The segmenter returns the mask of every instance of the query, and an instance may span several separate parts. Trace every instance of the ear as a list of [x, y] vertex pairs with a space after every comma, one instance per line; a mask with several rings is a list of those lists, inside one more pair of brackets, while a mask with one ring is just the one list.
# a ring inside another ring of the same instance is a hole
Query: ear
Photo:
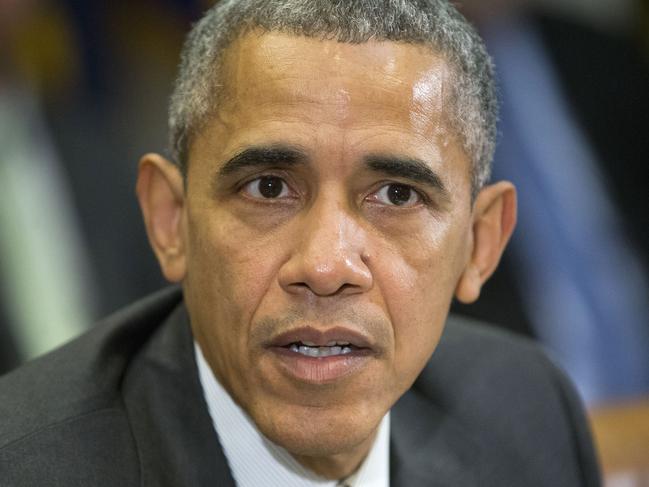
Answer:
[[185, 277], [186, 267], [183, 225], [184, 225], [184, 188], [183, 179], [178, 167], [174, 164], [158, 154], [147, 154], [140, 159], [136, 191], [143, 216], [149, 241], [159, 262], [163, 274], [169, 282], [179, 282]]
[[504, 181], [483, 188], [478, 195], [474, 203], [472, 233], [472, 245], [469, 258], [456, 288], [455, 295], [458, 300], [464, 303], [471, 303], [478, 299], [482, 286], [496, 269], [506, 245], [514, 229], [516, 221], [516, 189], [511, 183]]

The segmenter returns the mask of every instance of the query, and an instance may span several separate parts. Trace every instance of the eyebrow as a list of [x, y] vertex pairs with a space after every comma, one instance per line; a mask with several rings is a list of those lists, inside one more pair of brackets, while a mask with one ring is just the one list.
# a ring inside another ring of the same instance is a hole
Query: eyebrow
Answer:
[[446, 198], [448, 195], [448, 191], [445, 186], [440, 177], [421, 159], [391, 155], [377, 154], [379, 155], [369, 155], [364, 158], [364, 162], [371, 170], [385, 174], [389, 176], [401, 178], [413, 181], [430, 187]]
[[[288, 167], [307, 163], [309, 158], [305, 150], [299, 147], [279, 144], [266, 146], [254, 146], [246, 148], [226, 161], [216, 174], [215, 180], [248, 168], [281, 167]], [[388, 176], [401, 178], [429, 186], [444, 197], [448, 197], [448, 192], [440, 177], [422, 159], [385, 154], [371, 154], [363, 158], [364, 163], [370, 170], [384, 174]]]
[[306, 163], [308, 158], [305, 152], [301, 149], [297, 147], [281, 145], [273, 145], [269, 146], [255, 146], [249, 147], [241, 151], [225, 162], [218, 172], [219, 177], [226, 176], [248, 168], [258, 168], [284, 166], [292, 166]]

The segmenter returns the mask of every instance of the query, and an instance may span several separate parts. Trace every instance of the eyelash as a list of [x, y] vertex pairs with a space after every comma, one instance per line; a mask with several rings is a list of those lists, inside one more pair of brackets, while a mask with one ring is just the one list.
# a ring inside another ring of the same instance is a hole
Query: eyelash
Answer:
[[[286, 196], [281, 196], [285, 192], [289, 192], [290, 188], [287, 182], [283, 179], [279, 177], [275, 176], [261, 176], [249, 181], [242, 186], [242, 191], [251, 186], [256, 183], [256, 191], [260, 195], [250, 195], [256, 199], [267, 199], [271, 200], [275, 199], [286, 198]], [[264, 190], [260, 187], [261, 181], [268, 178], [269, 182], [274, 179], [281, 181], [282, 187], [279, 194], [273, 197], [264, 197], [260, 192]]]
[[[381, 191], [386, 190], [390, 186], [397, 185], [408, 189], [414, 193], [418, 200], [413, 204], [407, 206], [378, 202], [378, 203], [388, 207], [400, 208], [405, 209], [412, 208], [420, 204], [429, 205], [431, 201], [426, 194], [420, 191], [411, 185], [395, 181], [383, 181], [377, 185], [377, 189], [371, 192], [365, 199], [376, 197]], [[283, 186], [280, 194], [286, 191], [297, 193], [291, 189], [291, 185], [287, 182], [285, 176], [272, 173], [259, 175], [242, 183], [238, 189], [241, 192], [245, 192], [246, 188], [254, 183], [259, 184], [262, 179], [266, 178], [271, 179], [276, 178], [282, 182]], [[286, 196], [269, 197], [267, 198], [260, 194], [259, 196], [255, 195], [248, 195], [255, 200], [265, 200], [269, 202], [280, 200], [285, 200], [291, 198]]]
[[[283, 191], [287, 189], [296, 196], [297, 192], [293, 190], [293, 185], [286, 180], [290, 179], [284, 174], [270, 173], [262, 173], [248, 179], [241, 183], [237, 186], [236, 191], [241, 193], [245, 193], [247, 187], [254, 183], [259, 183], [259, 181], [265, 178], [274, 178], [278, 179], [282, 182], [283, 186]], [[278, 198], [266, 198], [254, 196], [249, 196], [255, 200], [264, 199], [271, 202], [274, 199], [280, 199]]]
[[421, 204], [428, 205], [430, 201], [427, 195], [416, 188], [412, 185], [395, 181], [385, 181], [378, 184], [378, 189], [374, 190], [368, 197], [378, 197], [380, 192], [387, 191], [390, 186], [400, 186], [408, 189], [416, 196], [417, 200], [415, 203], [405, 206], [399, 205], [394, 203], [390, 204], [381, 202], [379, 203], [389, 207], [401, 208], [403, 210], [415, 207]]

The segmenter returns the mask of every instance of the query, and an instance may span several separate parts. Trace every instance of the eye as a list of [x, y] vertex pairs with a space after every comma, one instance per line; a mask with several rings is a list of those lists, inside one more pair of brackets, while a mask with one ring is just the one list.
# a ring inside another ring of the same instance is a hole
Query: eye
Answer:
[[243, 187], [243, 191], [253, 198], [266, 199], [275, 199], [288, 197], [290, 194], [289, 188], [285, 181], [281, 178], [276, 176], [264, 176], [255, 179], [249, 182]]
[[387, 184], [382, 187], [369, 198], [375, 201], [386, 205], [406, 207], [411, 207], [417, 205], [422, 201], [422, 197], [415, 189], [408, 185], [396, 183], [390, 183], [392, 184]]

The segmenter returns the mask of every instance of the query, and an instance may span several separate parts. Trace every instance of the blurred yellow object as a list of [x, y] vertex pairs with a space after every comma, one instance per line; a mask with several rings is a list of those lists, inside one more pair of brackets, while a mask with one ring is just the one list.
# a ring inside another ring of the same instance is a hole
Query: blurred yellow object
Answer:
[[120, 58], [126, 59], [133, 65], [144, 65], [148, 71], [154, 66], [163, 70], [167, 78], [174, 79], [181, 47], [187, 27], [184, 19], [174, 14], [173, 10], [161, 7], [160, 1], [142, 0], [137, 2], [119, 2], [110, 12], [108, 23], [115, 50]]
[[61, 8], [50, 2], [43, 2], [24, 19], [12, 29], [11, 48], [14, 65], [20, 77], [40, 92], [55, 93], [59, 90], [69, 88], [78, 78], [80, 72], [79, 65], [79, 56], [69, 22]]
[[649, 398], [628, 402], [603, 406], [592, 409], [589, 413], [594, 436], [606, 480], [605, 485], [609, 487], [623, 486], [627, 487], [642, 487], [649, 486]]

